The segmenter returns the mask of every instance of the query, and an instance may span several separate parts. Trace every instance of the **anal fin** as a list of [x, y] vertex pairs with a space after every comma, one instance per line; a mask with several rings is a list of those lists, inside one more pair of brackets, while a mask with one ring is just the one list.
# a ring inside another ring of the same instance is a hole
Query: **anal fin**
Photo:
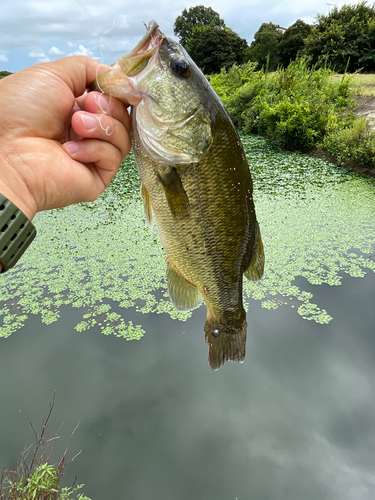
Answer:
[[142, 181], [141, 180], [140, 193], [140, 194], [143, 200], [144, 210], [145, 215], [147, 223], [150, 227], [152, 224], [152, 210], [150, 198], [149, 194]]
[[173, 215], [180, 217], [186, 215], [189, 209], [189, 201], [184, 188], [182, 184], [181, 179], [175, 167], [172, 167], [167, 173], [163, 174], [159, 174], [159, 179], [163, 187], [167, 202]]
[[265, 262], [264, 250], [259, 227], [258, 223], [256, 223], [256, 230], [257, 234], [256, 239], [256, 247], [255, 252], [250, 263], [250, 264], [244, 273], [244, 276], [249, 280], [253, 281], [257, 281], [261, 279], [263, 275]]
[[167, 271], [166, 276], [169, 295], [174, 306], [178, 310], [183, 311], [195, 308], [201, 303], [202, 299], [201, 295], [198, 289], [179, 274], [168, 262], [167, 265]]

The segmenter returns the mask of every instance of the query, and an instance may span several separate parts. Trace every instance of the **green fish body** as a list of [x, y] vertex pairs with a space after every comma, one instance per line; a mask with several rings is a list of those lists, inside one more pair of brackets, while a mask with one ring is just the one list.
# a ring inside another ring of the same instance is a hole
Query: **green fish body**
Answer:
[[262, 277], [264, 265], [264, 253], [254, 205], [252, 179], [240, 139], [223, 105], [203, 75], [182, 47], [162, 34], [153, 20], [145, 36], [133, 51], [119, 60], [113, 69], [98, 78], [96, 86], [106, 93], [132, 105], [132, 139], [134, 153], [141, 180], [141, 193], [148, 222], [155, 218], [162, 243], [167, 255], [167, 281], [170, 298], [177, 310], [187, 310], [197, 307], [203, 299], [207, 307], [207, 316], [204, 330], [209, 349], [209, 364], [215, 370], [227, 360], [243, 361], [245, 354], [247, 324], [242, 295], [243, 276], [255, 281]]

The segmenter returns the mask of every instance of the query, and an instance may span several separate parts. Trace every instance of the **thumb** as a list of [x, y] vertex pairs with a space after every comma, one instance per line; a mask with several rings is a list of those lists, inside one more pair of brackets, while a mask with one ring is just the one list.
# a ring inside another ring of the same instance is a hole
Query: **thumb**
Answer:
[[104, 65], [85, 56], [69, 56], [55, 61], [38, 65], [42, 70], [44, 65], [48, 65], [48, 71], [52, 73], [61, 80], [65, 82], [71, 90], [75, 97], [81, 96], [89, 85], [92, 82], [100, 75], [110, 69], [110, 66]]

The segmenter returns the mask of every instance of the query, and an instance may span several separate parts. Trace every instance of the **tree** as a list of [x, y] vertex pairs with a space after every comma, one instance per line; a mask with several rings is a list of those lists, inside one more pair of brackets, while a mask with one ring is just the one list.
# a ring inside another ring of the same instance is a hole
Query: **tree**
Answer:
[[286, 29], [281, 38], [278, 48], [278, 56], [281, 63], [285, 68], [288, 64], [296, 59], [298, 55], [302, 53], [305, 46], [306, 39], [311, 32], [312, 26], [299, 19], [287, 29]]
[[8, 71], [2, 70], [4, 71], [0, 71], [0, 79], [5, 77], [6, 76], [11, 75], [12, 73]]
[[265, 66], [267, 63], [268, 58], [269, 60], [269, 70], [275, 70], [279, 64], [278, 51], [279, 44], [283, 35], [281, 30], [278, 26], [271, 22], [267, 23], [263, 23], [255, 34], [254, 36], [254, 40], [244, 53], [246, 61], [252, 61], [256, 62], [261, 66]]
[[345, 5], [339, 10], [336, 6], [326, 15], [318, 14], [316, 23], [306, 41], [305, 53], [312, 58], [312, 62], [319, 65], [328, 64], [337, 72], [352, 72], [362, 69], [366, 71], [375, 71], [375, 11], [374, 6], [368, 6], [366, 1], [353, 5]]
[[244, 50], [247, 46], [246, 40], [241, 38], [238, 34], [229, 28], [209, 27], [201, 27], [193, 31], [192, 36], [188, 44], [187, 49], [189, 53], [198, 66], [207, 74], [219, 73], [222, 68], [228, 69], [235, 64], [242, 64]]
[[180, 42], [183, 46], [187, 45], [192, 35], [194, 28], [201, 26], [219, 27], [224, 29], [225, 25], [224, 20], [220, 18], [219, 14], [210, 7], [206, 7], [202, 5], [199, 5], [183, 10], [180, 16], [177, 17], [174, 23], [174, 34], [179, 37]]

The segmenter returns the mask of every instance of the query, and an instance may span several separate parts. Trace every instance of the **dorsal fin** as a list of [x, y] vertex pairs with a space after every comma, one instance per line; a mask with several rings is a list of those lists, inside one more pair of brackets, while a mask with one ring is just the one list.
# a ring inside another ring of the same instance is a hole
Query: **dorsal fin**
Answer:
[[244, 273], [244, 276], [248, 279], [253, 281], [257, 281], [261, 279], [263, 275], [264, 269], [265, 259], [263, 246], [259, 226], [257, 221], [256, 224], [256, 230], [257, 234], [256, 239], [256, 246], [255, 251], [249, 266]]
[[144, 211], [147, 223], [150, 227], [152, 224], [152, 210], [150, 198], [149, 194], [142, 181], [141, 180], [140, 190], [140, 194], [143, 200]]
[[175, 167], [172, 167], [167, 173], [163, 174], [159, 174], [159, 178], [164, 190], [165, 195], [169, 206], [171, 211], [174, 216], [179, 217], [186, 215], [189, 209], [189, 201], [181, 181], [181, 179]]
[[166, 276], [169, 294], [174, 307], [178, 310], [182, 311], [192, 309], [198, 306], [202, 300], [201, 295], [197, 288], [180, 275], [178, 271], [168, 262], [167, 265], [167, 271]]

